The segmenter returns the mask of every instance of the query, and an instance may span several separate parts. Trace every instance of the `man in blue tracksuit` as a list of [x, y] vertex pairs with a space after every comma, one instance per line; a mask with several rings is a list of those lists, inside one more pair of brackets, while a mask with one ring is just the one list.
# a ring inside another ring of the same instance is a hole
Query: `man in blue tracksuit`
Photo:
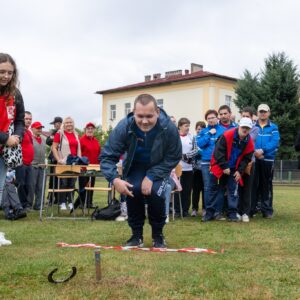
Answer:
[[238, 126], [236, 123], [231, 120], [232, 113], [231, 108], [227, 105], [221, 105], [218, 110], [219, 118], [219, 125], [224, 128], [224, 131], [226, 131], [230, 129], [235, 128]]
[[255, 170], [253, 186], [251, 209], [251, 215], [255, 215], [258, 198], [261, 200], [261, 211], [264, 218], [272, 218], [273, 214], [273, 184], [272, 186], [274, 164], [275, 156], [279, 146], [280, 137], [277, 125], [269, 120], [270, 112], [270, 107], [266, 104], [260, 104], [257, 110], [258, 116], [258, 120], [255, 126], [259, 127], [259, 132], [255, 144], [255, 150], [254, 154], [256, 159], [255, 166]]
[[[213, 151], [214, 151], [215, 144], [218, 138], [224, 133], [225, 129], [218, 124], [218, 114], [216, 110], [208, 110], [205, 114], [205, 119], [209, 125], [201, 131], [196, 138], [198, 146], [202, 151], [201, 169], [203, 178], [204, 190], [204, 195], [205, 205], [206, 207], [209, 196], [210, 172], [210, 163]], [[223, 191], [220, 191], [217, 203], [218, 203], [217, 208], [218, 213], [221, 213], [223, 208]]]
[[[182, 155], [182, 150], [181, 143], [177, 128], [171, 121], [163, 109], [159, 109], [155, 99], [150, 95], [146, 94], [142, 94], [135, 99], [133, 112], [119, 122], [115, 129], [111, 133], [107, 142], [100, 156], [101, 166], [101, 170], [108, 181], [112, 183], [117, 191], [126, 196], [128, 215], [128, 223], [132, 231], [132, 237], [127, 241], [126, 246], [135, 247], [143, 247], [143, 228], [145, 217], [145, 202], [148, 206], [148, 214], [149, 222], [152, 228], [153, 247], [158, 248], [162, 248], [166, 247], [163, 234], [163, 229], [166, 217], [164, 195], [166, 184], [172, 170], [180, 162]], [[121, 155], [126, 152], [127, 156], [123, 164], [123, 175], [122, 179], [118, 178], [116, 163], [118, 162]]]

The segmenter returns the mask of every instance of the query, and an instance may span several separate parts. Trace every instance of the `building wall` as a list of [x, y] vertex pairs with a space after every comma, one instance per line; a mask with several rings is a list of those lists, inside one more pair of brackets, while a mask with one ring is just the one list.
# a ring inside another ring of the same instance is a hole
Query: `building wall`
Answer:
[[[234, 90], [234, 83], [226, 80], [218, 79], [208, 79], [210, 78], [192, 81], [175, 83], [170, 85], [153, 87], [115, 93], [105, 94], [103, 95], [102, 118], [102, 125], [105, 130], [109, 128], [109, 126], [115, 127], [120, 120], [125, 117], [125, 103], [131, 103], [132, 110], [134, 101], [137, 95], [144, 93], [148, 93], [152, 95], [157, 99], [163, 99], [163, 106], [165, 111], [170, 115], [175, 116], [177, 120], [182, 117], [186, 117], [190, 119], [192, 129], [194, 129], [195, 123], [200, 120], [204, 120], [204, 115], [207, 109], [218, 109], [219, 106], [225, 104], [225, 96], [231, 96], [233, 101], [235, 97]], [[116, 105], [116, 120], [110, 120], [110, 105]], [[232, 102], [231, 107], [234, 114], [237, 114], [237, 109]]]

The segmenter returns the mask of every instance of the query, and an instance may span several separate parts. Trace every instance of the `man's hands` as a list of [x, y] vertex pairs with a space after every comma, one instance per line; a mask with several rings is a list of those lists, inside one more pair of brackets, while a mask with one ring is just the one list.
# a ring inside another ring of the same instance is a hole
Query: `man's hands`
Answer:
[[255, 150], [254, 154], [256, 158], [261, 159], [264, 157], [264, 151], [262, 149], [259, 149]]
[[18, 145], [20, 141], [19, 136], [15, 135], [11, 135], [6, 142], [6, 145], [9, 147], [13, 147]]
[[225, 175], [230, 175], [230, 169], [228, 168], [226, 169], [224, 169], [223, 172]]
[[214, 128], [210, 129], [209, 131], [212, 135], [216, 133], [216, 129]]
[[113, 181], [113, 184], [117, 192], [119, 192], [121, 194], [126, 195], [132, 197], [134, 197], [133, 193], [128, 189], [133, 187], [133, 185], [119, 178], [115, 178]]
[[240, 175], [239, 171], [236, 171], [233, 175], [235, 179], [236, 183], [237, 181], [238, 183], [241, 178], [241, 173]]
[[143, 195], [147, 196], [151, 194], [151, 191], [153, 183], [149, 178], [145, 176], [142, 182], [141, 189]]

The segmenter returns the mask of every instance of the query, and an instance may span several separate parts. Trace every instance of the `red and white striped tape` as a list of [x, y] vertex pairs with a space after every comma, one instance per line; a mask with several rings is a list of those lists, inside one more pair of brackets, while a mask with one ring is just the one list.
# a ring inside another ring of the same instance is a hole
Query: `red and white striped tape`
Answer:
[[88, 244], [69, 244], [61, 242], [60, 242], [56, 244], [56, 246], [66, 248], [92, 248], [99, 247], [103, 249], [110, 249], [122, 251], [139, 251], [160, 252], [170, 252], [191, 253], [205, 253], [212, 254], [223, 253], [224, 249], [219, 250], [221, 251], [216, 251], [211, 249], [199, 248], [183, 248], [179, 249], [161, 248], [143, 248], [136, 247], [114, 246], [103, 246], [103, 245], [87, 243]]

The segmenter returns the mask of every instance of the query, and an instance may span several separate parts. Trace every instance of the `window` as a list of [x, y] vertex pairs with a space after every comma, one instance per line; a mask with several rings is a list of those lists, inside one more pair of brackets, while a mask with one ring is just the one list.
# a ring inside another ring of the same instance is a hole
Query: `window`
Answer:
[[115, 120], [116, 118], [116, 105], [110, 105], [110, 120]]
[[159, 108], [163, 108], [163, 99], [157, 99], [157, 105]]
[[225, 95], [225, 105], [229, 105], [227, 106], [231, 107], [232, 98], [233, 97], [229, 95]]
[[127, 116], [131, 111], [131, 103], [125, 103], [125, 116]]

